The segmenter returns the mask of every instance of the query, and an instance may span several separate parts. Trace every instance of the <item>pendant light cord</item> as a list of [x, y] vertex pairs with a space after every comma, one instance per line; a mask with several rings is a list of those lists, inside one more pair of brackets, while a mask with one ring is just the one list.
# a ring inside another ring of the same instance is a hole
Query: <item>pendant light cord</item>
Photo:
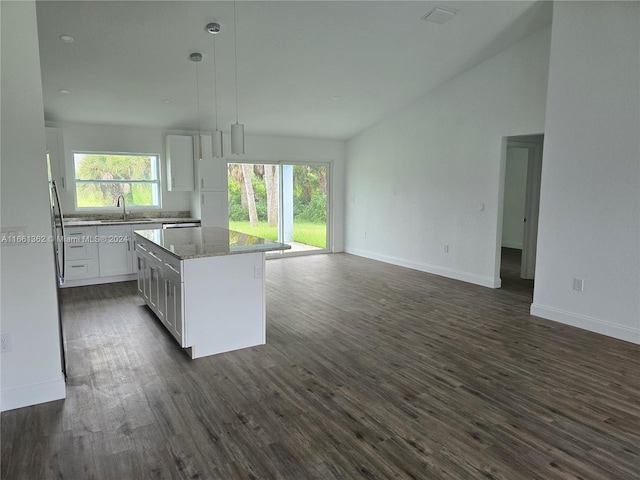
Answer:
[[238, 79], [237, 72], [238, 68], [237, 57], [237, 34], [236, 11], [236, 4], [235, 0], [233, 4], [234, 6], [234, 44], [235, 66], [235, 70], [236, 102], [236, 124], [238, 124], [238, 82], [237, 77]]
[[215, 130], [218, 131], [218, 123], [217, 100], [217, 74], [216, 61], [215, 34], [213, 37], [213, 56], [214, 78], [214, 85], [213, 83], [214, 91], [214, 99], [215, 119]]
[[196, 62], [196, 78], [197, 106], [197, 114], [198, 130], [198, 134], [199, 136], [201, 131], [200, 120], [200, 116], [199, 95], [199, 71], [198, 62]]

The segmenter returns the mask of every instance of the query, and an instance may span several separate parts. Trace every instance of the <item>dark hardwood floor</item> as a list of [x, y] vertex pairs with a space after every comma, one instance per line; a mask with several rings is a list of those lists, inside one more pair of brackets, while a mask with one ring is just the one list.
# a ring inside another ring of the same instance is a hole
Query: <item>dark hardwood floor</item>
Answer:
[[514, 293], [520, 293], [524, 299], [531, 303], [533, 298], [533, 288], [534, 284], [533, 280], [529, 280], [520, 278], [522, 253], [522, 250], [503, 247], [501, 250], [501, 262], [500, 275], [502, 283], [501, 289]]
[[225, 479], [406, 479], [628, 479], [640, 477], [640, 347], [527, 315], [531, 298], [517, 289], [493, 290], [344, 254], [284, 258], [267, 262], [267, 345], [190, 361], [137, 296], [133, 282], [67, 289], [62, 298], [67, 339], [69, 374], [66, 400], [2, 413], [2, 479], [132, 479], [155, 478]]

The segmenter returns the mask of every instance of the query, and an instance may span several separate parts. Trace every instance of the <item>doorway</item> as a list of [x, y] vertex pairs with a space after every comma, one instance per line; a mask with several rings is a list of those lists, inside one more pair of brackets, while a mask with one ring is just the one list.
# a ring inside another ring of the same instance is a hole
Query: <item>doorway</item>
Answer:
[[500, 276], [502, 288], [532, 292], [535, 273], [542, 159], [544, 135], [505, 137], [506, 146], [503, 150], [503, 176], [502, 227], [498, 240], [499, 244]]
[[268, 256], [295, 254], [324, 253], [329, 251], [329, 194], [330, 163], [307, 163], [273, 162], [271, 163], [228, 163], [229, 223], [230, 229], [285, 243], [291, 246], [291, 250], [270, 252]]

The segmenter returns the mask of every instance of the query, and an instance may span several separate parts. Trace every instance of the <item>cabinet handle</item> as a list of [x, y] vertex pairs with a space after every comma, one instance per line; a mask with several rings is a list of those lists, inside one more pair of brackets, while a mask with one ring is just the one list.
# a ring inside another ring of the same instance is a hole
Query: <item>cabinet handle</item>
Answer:
[[146, 252], [147, 250], [143, 245], [139, 244], [137, 244], [137, 247]]
[[69, 246], [69, 248], [84, 248], [84, 246], [82, 245], [71, 245], [73, 246]]
[[201, 178], [201, 188], [204, 189], [205, 187], [204, 182], [204, 178]]
[[204, 195], [201, 195], [201, 204], [203, 205], [205, 204]]
[[63, 190], [65, 187], [66, 189], [65, 184], [65, 177], [61, 177], [61, 182]]
[[131, 243], [130, 239], [127, 239], [127, 243], [128, 251], [131, 251]]
[[175, 188], [175, 177], [172, 177], [172, 188]]
[[86, 267], [86, 265], [72, 265], [71, 268], [82, 268]]

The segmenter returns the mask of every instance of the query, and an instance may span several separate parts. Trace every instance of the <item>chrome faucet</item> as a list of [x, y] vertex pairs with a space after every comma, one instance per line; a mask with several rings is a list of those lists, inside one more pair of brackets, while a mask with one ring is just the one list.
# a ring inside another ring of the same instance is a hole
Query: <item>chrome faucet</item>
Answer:
[[116, 208], [122, 206], [123, 210], [123, 220], [126, 220], [126, 214], [127, 216], [126, 208], [126, 204], [125, 197], [121, 194], [119, 194], [117, 198], [116, 204]]

